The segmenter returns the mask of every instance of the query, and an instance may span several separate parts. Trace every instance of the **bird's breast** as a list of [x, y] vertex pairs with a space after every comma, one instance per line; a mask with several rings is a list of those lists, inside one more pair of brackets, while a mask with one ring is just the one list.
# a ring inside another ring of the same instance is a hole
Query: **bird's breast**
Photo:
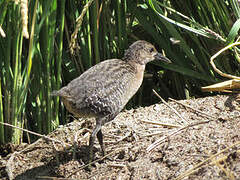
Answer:
[[123, 99], [123, 105], [124, 107], [127, 103], [138, 90], [140, 87], [142, 83], [144, 74], [145, 66], [146, 65], [142, 65], [139, 64], [135, 65], [136, 69], [136, 70], [135, 74], [134, 74], [132, 79], [131, 79], [128, 87]]

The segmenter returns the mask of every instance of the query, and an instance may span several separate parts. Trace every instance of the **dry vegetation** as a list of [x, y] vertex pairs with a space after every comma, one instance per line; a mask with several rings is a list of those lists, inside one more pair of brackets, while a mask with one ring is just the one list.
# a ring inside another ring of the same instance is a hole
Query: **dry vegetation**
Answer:
[[[181, 114], [181, 116], [189, 123], [184, 125], [183, 120], [164, 104], [156, 104], [149, 107], [134, 109], [122, 112], [113, 122], [106, 125], [103, 128], [107, 153], [106, 157], [102, 158], [99, 145], [95, 144], [95, 157], [96, 161], [92, 167], [91, 171], [87, 170], [84, 166], [88, 159], [88, 150], [87, 143], [93, 124], [89, 119], [80, 121], [75, 121], [59, 128], [48, 136], [62, 141], [62, 144], [47, 140], [41, 139], [30, 145], [21, 146], [12, 148], [15, 153], [11, 153], [0, 159], [0, 173], [2, 179], [7, 179], [7, 177], [18, 179], [51, 179], [55, 177], [66, 179], [161, 179], [182, 179], [186, 174], [187, 179], [239, 179], [240, 171], [240, 113], [238, 109], [239, 103], [237, 96], [224, 96], [219, 96], [173, 102], [172, 100], [169, 105]], [[150, 152], [146, 149], [155, 142], [162, 139], [162, 141], [154, 148]], [[77, 153], [73, 155], [73, 144], [77, 145]], [[178, 103], [180, 102], [198, 110], [198, 112]], [[64, 149], [64, 144], [72, 144], [72, 146], [66, 146]], [[180, 127], [184, 130], [179, 131]], [[172, 136], [164, 138], [171, 134]]]

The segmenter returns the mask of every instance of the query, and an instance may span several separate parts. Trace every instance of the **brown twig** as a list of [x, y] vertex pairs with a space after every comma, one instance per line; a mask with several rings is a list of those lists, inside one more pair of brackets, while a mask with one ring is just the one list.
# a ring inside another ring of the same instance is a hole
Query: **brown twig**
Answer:
[[77, 179], [64, 178], [60, 177], [62, 178], [51, 176], [38, 176], [35, 178], [39, 179], [50, 180], [75, 180]]
[[44, 139], [45, 139], [56, 142], [61, 144], [65, 147], [67, 146], [71, 146], [70, 144], [62, 142], [62, 141], [55, 139], [49, 137], [35, 132], [27, 130], [27, 129], [22, 128], [6, 123], [4, 123], [0, 122], [0, 124], [2, 124], [6, 126], [12, 127], [18, 129], [19, 129], [25, 132], [38, 136]]
[[147, 137], [152, 136], [161, 135], [167, 132], [171, 132], [174, 130], [172, 129], [169, 131], [170, 130], [159, 131], [148, 134], [145, 134], [140, 137]]
[[141, 120], [140, 121], [142, 122], [155, 125], [164, 126], [170, 128], [177, 128], [175, 127], [180, 128], [183, 126], [172, 124], [164, 123], [155, 121]]
[[180, 102], [174, 99], [170, 98], [168, 99], [176, 103], [188, 108], [205, 116], [206, 117], [213, 119], [217, 119], [217, 117], [211, 115], [201, 111], [190, 106], [186, 104]]
[[189, 124], [186, 119], [181, 116], [180, 113], [176, 112], [178, 111], [176, 110], [167, 103], [154, 89], [152, 89], [153, 93], [168, 107], [172, 110], [173, 110], [176, 115], [180, 118], [182, 119], [182, 120], [185, 124]]
[[203, 121], [191, 124], [176, 130], [177, 131], [172, 132], [171, 134], [167, 135], [164, 137], [156, 141], [152, 144], [148, 146], [147, 151], [147, 152], [151, 152], [152, 150], [158, 146], [168, 138], [169, 138], [174, 135], [188, 128], [202, 124], [204, 124], [209, 122], [212, 120], [206, 120], [208, 121]]

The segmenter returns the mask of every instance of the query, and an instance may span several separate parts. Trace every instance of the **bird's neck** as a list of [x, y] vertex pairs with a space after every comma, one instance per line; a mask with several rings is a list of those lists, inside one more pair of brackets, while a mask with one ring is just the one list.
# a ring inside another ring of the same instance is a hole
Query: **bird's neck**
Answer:
[[133, 66], [134, 71], [137, 73], [142, 73], [140, 72], [144, 73], [145, 68], [145, 64], [139, 64], [138, 62], [134, 61], [128, 61], [128, 63], [132, 68]]

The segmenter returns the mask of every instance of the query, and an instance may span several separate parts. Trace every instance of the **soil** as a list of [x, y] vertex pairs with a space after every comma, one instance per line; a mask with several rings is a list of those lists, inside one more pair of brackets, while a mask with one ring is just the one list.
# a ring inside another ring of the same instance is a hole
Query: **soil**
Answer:
[[[2, 147], [0, 159], [0, 179], [7, 179], [104, 179], [158, 179], [162, 180], [183, 179], [210, 179], [215, 180], [240, 179], [240, 113], [239, 108], [240, 102], [237, 96], [218, 95], [218, 96], [187, 100], [173, 101], [168, 102], [169, 107], [163, 103], [122, 112], [112, 122], [105, 125], [102, 129], [106, 151], [106, 156], [102, 156], [98, 142], [96, 141], [94, 147], [94, 158], [95, 162], [90, 166], [85, 166], [88, 162], [88, 140], [92, 129], [94, 125], [94, 119], [83, 119], [61, 126], [52, 133], [47, 136], [61, 141], [61, 143], [42, 138], [31, 144], [23, 144], [19, 146], [7, 145]], [[180, 116], [176, 115], [174, 110], [178, 112]]]

